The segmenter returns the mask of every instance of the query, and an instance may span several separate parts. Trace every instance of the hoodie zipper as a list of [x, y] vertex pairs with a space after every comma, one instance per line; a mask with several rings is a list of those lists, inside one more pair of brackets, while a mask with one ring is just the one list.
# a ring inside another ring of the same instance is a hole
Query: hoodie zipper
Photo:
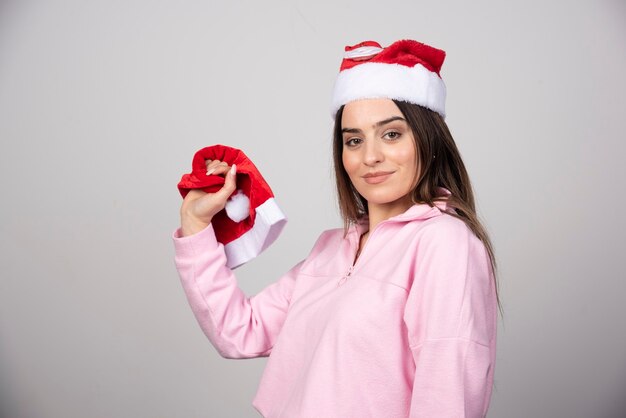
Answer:
[[[342, 285], [347, 282], [352, 275], [357, 265], [359, 264], [365, 253], [365, 252], [369, 246], [370, 241], [376, 231], [380, 226], [388, 223], [409, 221], [422, 218], [425, 215], [421, 213], [419, 217], [414, 217], [407, 219], [389, 219], [382, 221], [370, 232], [370, 236], [367, 241], [356, 261], [350, 266], [348, 270], [338, 281], [337, 285], [338, 287]], [[360, 236], [357, 240], [357, 252], [358, 250], [358, 246], [360, 243]]]
[[352, 264], [349, 269], [345, 275], [338, 281], [338, 286], [340, 286], [346, 282], [352, 274], [354, 267]]
[[[348, 270], [339, 280], [337, 285], [340, 286], [347, 282], [347, 281], [351, 276], [355, 268], [359, 262], [362, 258], [369, 243], [376, 229], [382, 224], [387, 221], [383, 221], [378, 225], [374, 228], [374, 231], [371, 232], [366, 244], [364, 246], [355, 263], [351, 264]], [[357, 251], [360, 244], [360, 235], [357, 241]], [[355, 256], [356, 258], [356, 253]]]

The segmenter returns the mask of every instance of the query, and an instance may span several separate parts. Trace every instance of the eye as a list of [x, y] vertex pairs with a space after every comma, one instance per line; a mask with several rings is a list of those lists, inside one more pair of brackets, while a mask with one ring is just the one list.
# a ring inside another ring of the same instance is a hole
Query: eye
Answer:
[[360, 138], [350, 138], [344, 142], [344, 145], [347, 147], [354, 147], [358, 145], [362, 142], [362, 139]]
[[390, 131], [384, 134], [386, 135], [382, 136], [385, 137], [391, 140], [396, 140], [400, 138], [401, 134], [400, 132], [394, 131]]

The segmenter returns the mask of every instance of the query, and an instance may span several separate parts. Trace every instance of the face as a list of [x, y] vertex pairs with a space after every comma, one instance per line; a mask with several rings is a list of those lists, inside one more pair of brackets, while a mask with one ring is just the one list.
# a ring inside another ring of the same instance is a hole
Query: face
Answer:
[[410, 127], [393, 101], [388, 99], [367, 99], [354, 101], [345, 105], [342, 116], [343, 151], [342, 156], [343, 165], [354, 187], [367, 201], [369, 206], [376, 205], [392, 205], [408, 207], [412, 205], [409, 193], [413, 187], [418, 168], [418, 164], [414, 138]]

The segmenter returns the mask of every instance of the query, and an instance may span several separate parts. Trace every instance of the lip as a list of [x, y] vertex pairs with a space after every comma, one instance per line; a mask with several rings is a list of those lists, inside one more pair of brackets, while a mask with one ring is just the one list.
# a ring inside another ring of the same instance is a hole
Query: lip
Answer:
[[395, 172], [392, 171], [382, 171], [378, 172], [368, 173], [362, 176], [362, 177], [366, 183], [370, 184], [378, 184], [383, 182], [388, 178]]

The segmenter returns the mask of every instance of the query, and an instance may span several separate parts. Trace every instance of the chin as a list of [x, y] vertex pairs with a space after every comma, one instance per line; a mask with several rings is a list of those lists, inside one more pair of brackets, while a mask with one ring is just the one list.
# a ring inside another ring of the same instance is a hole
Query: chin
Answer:
[[370, 205], [383, 205], [406, 204], [411, 204], [412, 206], [411, 200], [408, 194], [402, 195], [396, 195], [374, 194], [361, 194], [366, 200]]

